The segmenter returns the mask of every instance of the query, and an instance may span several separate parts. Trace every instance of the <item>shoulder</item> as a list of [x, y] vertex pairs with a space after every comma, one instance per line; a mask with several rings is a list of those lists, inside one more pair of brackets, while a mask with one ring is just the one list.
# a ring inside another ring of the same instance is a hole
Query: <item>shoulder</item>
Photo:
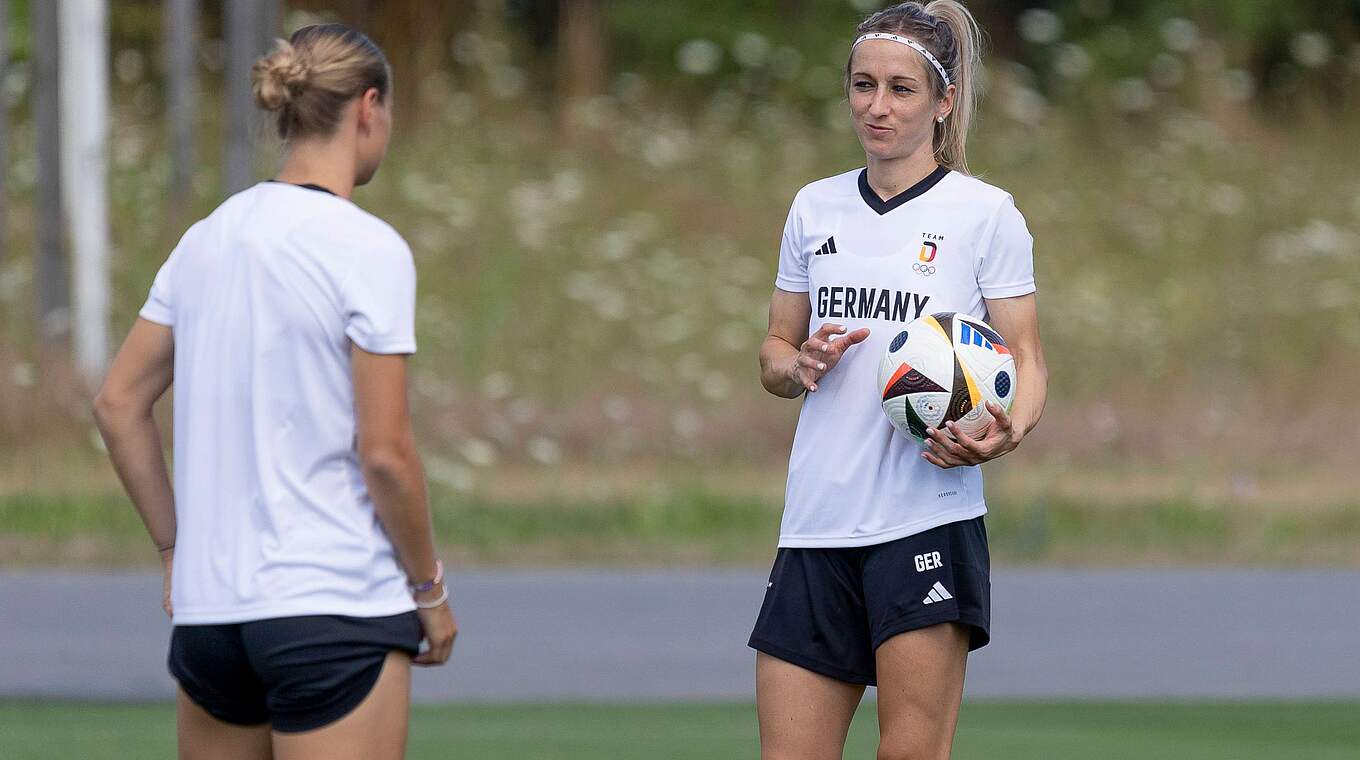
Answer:
[[813, 208], [820, 204], [839, 201], [847, 197], [858, 197], [858, 178], [863, 169], [862, 167], [836, 175], [816, 180], [804, 186], [795, 194], [793, 205], [795, 209], [804, 209]]
[[404, 239], [392, 225], [348, 200], [312, 190], [305, 190], [303, 195], [289, 191], [291, 195], [302, 195], [289, 200], [296, 204], [291, 215], [294, 221], [290, 237], [299, 242], [308, 241], [332, 251], [347, 251], [356, 253], [411, 257], [410, 248]]
[[942, 200], [946, 199], [973, 206], [989, 217], [1006, 205], [1014, 205], [1013, 195], [1004, 189], [986, 182], [976, 177], [953, 171], [946, 176], [937, 189], [941, 191]]
[[341, 215], [349, 230], [353, 232], [366, 248], [410, 255], [409, 245], [398, 231], [388, 222], [350, 202], [343, 199], [333, 199], [345, 204]]

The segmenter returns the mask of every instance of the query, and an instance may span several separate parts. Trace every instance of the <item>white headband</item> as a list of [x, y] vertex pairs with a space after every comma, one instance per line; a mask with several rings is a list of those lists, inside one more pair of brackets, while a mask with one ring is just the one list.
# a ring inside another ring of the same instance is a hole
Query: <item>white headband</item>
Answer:
[[947, 86], [951, 83], [944, 67], [924, 46], [912, 39], [889, 33], [870, 33], [859, 37], [852, 45], [852, 49], [867, 40], [890, 40], [910, 47], [923, 55], [939, 74], [943, 82]]

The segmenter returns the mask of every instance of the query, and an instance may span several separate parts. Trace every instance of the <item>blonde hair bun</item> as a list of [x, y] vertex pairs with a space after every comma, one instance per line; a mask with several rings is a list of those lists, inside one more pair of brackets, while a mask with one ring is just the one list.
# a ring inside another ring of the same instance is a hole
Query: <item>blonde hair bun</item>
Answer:
[[253, 91], [257, 104], [265, 110], [274, 111], [284, 108], [306, 87], [310, 71], [307, 63], [289, 41], [278, 39], [272, 52], [253, 63], [251, 74]]
[[251, 71], [252, 86], [256, 101], [261, 108], [274, 113], [279, 136], [286, 141], [333, 134], [348, 103], [371, 88], [376, 89], [380, 98], [387, 97], [391, 83], [391, 73], [384, 54], [369, 38], [353, 28], [341, 24], [329, 23], [302, 27], [295, 31], [288, 41], [277, 40], [272, 51], [255, 62]]

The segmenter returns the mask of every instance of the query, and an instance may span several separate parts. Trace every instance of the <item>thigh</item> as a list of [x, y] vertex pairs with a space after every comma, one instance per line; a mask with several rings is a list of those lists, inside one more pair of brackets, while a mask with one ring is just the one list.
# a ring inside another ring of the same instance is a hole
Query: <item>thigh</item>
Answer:
[[892, 637], [905, 632], [955, 621], [969, 627], [969, 650], [983, 646], [989, 641], [990, 613], [989, 557], [982, 517], [969, 520], [946, 524], [927, 531], [870, 548], [864, 563], [863, 584], [872, 642], [875, 650]]
[[377, 686], [391, 660], [392, 651], [407, 656], [399, 662], [409, 662], [409, 655], [417, 651], [420, 631], [414, 612], [388, 617], [306, 616], [258, 621], [242, 625], [242, 634], [254, 668], [266, 686], [266, 703], [274, 733], [306, 733], [331, 725], [357, 709]]
[[864, 685], [849, 683], [819, 674], [761, 652], [757, 654], [756, 676], [757, 684], [757, 700], [762, 760], [840, 760], [849, 725], [864, 692]]
[[295, 733], [274, 732], [273, 737], [274, 757], [278, 760], [399, 760], [405, 756], [409, 717], [411, 656], [403, 652], [392, 651], [388, 654], [376, 683], [361, 703], [344, 717], [321, 728]]
[[245, 726], [220, 721], [194, 702], [181, 688], [177, 692], [177, 731], [180, 760], [269, 760], [271, 756], [270, 728], [267, 722], [252, 726]]
[[209, 760], [233, 758], [266, 758], [270, 757], [269, 722], [264, 686], [252, 668], [237, 625], [180, 625], [173, 628], [167, 666], [178, 683], [177, 698], [177, 731], [180, 757], [189, 760]]
[[878, 708], [880, 732], [879, 760], [899, 758], [928, 759], [949, 758], [962, 696], [970, 636], [969, 628], [957, 623], [943, 623], [898, 634], [885, 641], [876, 651], [878, 678]]
[[862, 685], [874, 683], [873, 645], [866, 608], [862, 572], [864, 550], [857, 548], [812, 549], [808, 548], [781, 548], [777, 556], [749, 644], [754, 649], [807, 670], [845, 682]]

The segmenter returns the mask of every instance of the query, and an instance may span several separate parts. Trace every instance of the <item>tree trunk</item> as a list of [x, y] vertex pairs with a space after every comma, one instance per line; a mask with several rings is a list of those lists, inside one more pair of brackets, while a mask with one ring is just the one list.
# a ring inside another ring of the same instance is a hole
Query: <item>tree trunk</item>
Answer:
[[561, 0], [558, 7], [557, 64], [560, 99], [559, 110], [559, 121], [569, 136], [579, 131], [579, 124], [573, 116], [573, 109], [586, 100], [604, 93], [606, 76], [606, 33], [600, 0]]
[[172, 216], [178, 220], [183, 218], [190, 207], [193, 195], [194, 153], [195, 77], [196, 68], [194, 56], [195, 43], [197, 38], [197, 0], [166, 0], [164, 19], [164, 77], [166, 84], [166, 122], [171, 163], [169, 190]]
[[37, 143], [38, 177], [35, 193], [36, 230], [35, 301], [39, 338], [45, 353], [64, 352], [69, 319], [69, 292], [64, 249], [60, 159], [60, 112], [58, 96], [59, 8], [57, 2], [35, 2], [30, 5], [33, 54], [33, 83], [31, 93]]
[[8, 118], [9, 98], [3, 87], [7, 76], [9, 59], [8, 38], [10, 28], [8, 16], [9, 12], [7, 0], [0, 0], [0, 266], [4, 263], [7, 257], [8, 245], [8, 212], [6, 180], [8, 169]]
[[258, 38], [257, 43], [257, 56], [271, 50], [275, 39], [284, 36], [281, 25], [280, 0], [257, 0], [256, 17]]
[[562, 87], [561, 91], [566, 98], [592, 97], [603, 93], [605, 89], [606, 67], [606, 35], [600, 0], [561, 0], [559, 11], [559, 74]]
[[223, 188], [227, 196], [249, 187], [255, 179], [254, 161], [255, 137], [261, 123], [254, 104], [250, 78], [250, 69], [261, 52], [259, 14], [262, 0], [225, 0], [225, 14], [226, 60], [223, 73], [226, 134], [224, 142], [223, 171]]
[[74, 308], [72, 324], [76, 365], [92, 387], [103, 375], [108, 360], [109, 242], [107, 149], [109, 112], [109, 49], [108, 0], [60, 0], [60, 86], [61, 160], [64, 202], [70, 223], [72, 248]]
[[489, 3], [483, 0], [353, 0], [289, 0], [289, 10], [326, 11], [337, 16], [337, 20], [360, 30], [382, 48], [393, 70], [396, 110], [404, 129], [416, 127], [422, 116], [429, 113], [428, 104], [421, 104], [421, 84], [429, 75], [447, 74], [450, 57], [450, 43], [458, 33], [476, 28], [478, 13], [498, 18], [504, 14], [504, 2]]

